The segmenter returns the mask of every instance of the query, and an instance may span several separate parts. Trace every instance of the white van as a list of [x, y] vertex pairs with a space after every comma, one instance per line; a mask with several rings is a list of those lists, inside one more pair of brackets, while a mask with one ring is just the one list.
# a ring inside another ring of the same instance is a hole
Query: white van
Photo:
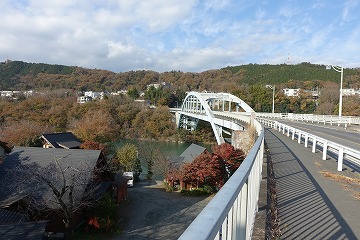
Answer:
[[132, 172], [124, 172], [123, 175], [127, 180], [127, 186], [129, 187], [133, 187], [134, 175], [134, 173]]

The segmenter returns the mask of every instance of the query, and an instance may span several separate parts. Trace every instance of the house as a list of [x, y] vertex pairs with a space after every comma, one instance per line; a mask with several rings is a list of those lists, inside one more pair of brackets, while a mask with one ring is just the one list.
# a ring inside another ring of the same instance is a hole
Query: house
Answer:
[[342, 91], [342, 95], [345, 96], [354, 96], [360, 93], [358, 92], [360, 91], [355, 91], [357, 90], [353, 88], [349, 89], [347, 89], [343, 88]]
[[86, 96], [81, 96], [77, 98], [77, 103], [83, 104], [84, 103], [92, 101], [92, 97]]
[[70, 132], [65, 132], [63, 133], [50, 133], [44, 134], [39, 138], [42, 140], [43, 144], [43, 148], [57, 148], [72, 149], [76, 149], [80, 148], [81, 142], [78, 138], [77, 138]]
[[186, 163], [191, 163], [193, 160], [206, 151], [206, 148], [196, 144], [192, 143], [176, 160], [178, 162], [180, 161], [181, 164]]
[[[63, 201], [67, 205], [71, 200], [75, 204], [79, 203], [85, 199], [95, 201], [103, 196], [106, 191], [112, 188], [109, 176], [106, 171], [101, 168], [105, 163], [100, 150], [67, 149], [55, 148], [15, 147], [11, 153], [7, 155], [0, 167], [0, 207], [9, 209], [10, 210], [15, 208], [20, 209], [34, 209], [34, 215], [39, 219], [50, 221], [46, 229], [47, 232], [60, 232], [64, 230], [63, 217], [59, 214], [61, 208], [56, 198], [53, 190], [49, 186], [49, 182], [54, 187], [61, 190], [65, 183], [62, 177], [66, 180], [66, 190], [70, 187], [74, 190], [71, 198], [68, 194], [64, 194]], [[81, 204], [77, 204], [82, 207], [76, 211], [76, 222], [81, 220], [82, 213], [83, 209]], [[39, 209], [39, 203], [43, 205]]]
[[292, 89], [286, 88], [282, 90], [284, 91], [283, 92], [286, 96], [291, 97], [295, 97], [299, 96], [300, 91], [299, 87], [298, 89]]
[[18, 239], [27, 240], [31, 240], [36, 239], [40, 240], [44, 239], [45, 228], [49, 221], [36, 221], [30, 222], [28, 217], [26, 215], [17, 213], [15, 212], [0, 208], [0, 235], [2, 239], [12, 239], [16, 240]]
[[11, 224], [0, 225], [0, 233], [1, 239], [12, 240], [19, 240], [17, 239], [26, 240], [41, 240], [45, 239], [45, 229], [48, 223], [48, 221], [34, 221], [32, 222], [23, 222]]
[[8, 147], [5, 142], [0, 141], [0, 165], [4, 159], [5, 155], [10, 153], [11, 152], [11, 148]]
[[[207, 151], [207, 149], [206, 148], [193, 143], [178, 157], [173, 159], [172, 163], [174, 167], [180, 169], [183, 164], [185, 164], [192, 163], [198, 156]], [[173, 187], [178, 187], [181, 189], [185, 189], [189, 190], [192, 186], [191, 183], [186, 182], [181, 179], [166, 179], [167, 182]]]

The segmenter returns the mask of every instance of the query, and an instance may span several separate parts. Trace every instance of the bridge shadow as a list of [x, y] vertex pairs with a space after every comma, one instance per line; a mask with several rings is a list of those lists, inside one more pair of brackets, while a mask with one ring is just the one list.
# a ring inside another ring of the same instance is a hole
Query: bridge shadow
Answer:
[[271, 157], [273, 164], [277, 190], [277, 200], [280, 223], [280, 227], [282, 234], [281, 239], [357, 239], [351, 228], [349, 226], [313, 176], [303, 164], [301, 159], [309, 159], [308, 155], [313, 153], [304, 153], [304, 155], [298, 156], [287, 146], [287, 144], [277, 137], [271, 130], [267, 129], [265, 133], [265, 140], [270, 150]]

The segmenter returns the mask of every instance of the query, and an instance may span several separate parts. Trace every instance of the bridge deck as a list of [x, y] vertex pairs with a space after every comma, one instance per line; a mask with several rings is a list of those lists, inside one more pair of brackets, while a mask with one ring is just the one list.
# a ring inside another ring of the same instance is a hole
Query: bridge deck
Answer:
[[[355, 178], [359, 178], [359, 173], [355, 173], [348, 169], [342, 172], [336, 172], [336, 163], [334, 159], [329, 159], [325, 161], [321, 160], [321, 153], [312, 153], [310, 148], [306, 149], [301, 145], [275, 130], [271, 129], [267, 129], [265, 135], [265, 140], [269, 148], [273, 165], [277, 188], [277, 200], [280, 222], [280, 226], [282, 234], [281, 239], [360, 239], [360, 231], [359, 224], [360, 208], [359, 206], [360, 200], [359, 186], [357, 182], [357, 190], [354, 185], [342, 180], [339, 175]], [[329, 172], [335, 174], [331, 177], [325, 177], [322, 172]]]

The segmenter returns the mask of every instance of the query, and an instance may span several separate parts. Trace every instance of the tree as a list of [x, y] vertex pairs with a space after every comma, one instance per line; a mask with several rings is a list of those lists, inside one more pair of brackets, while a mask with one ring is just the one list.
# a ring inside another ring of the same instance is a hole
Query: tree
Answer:
[[29, 164], [25, 163], [16, 167], [13, 174], [16, 178], [11, 187], [14, 187], [17, 192], [27, 191], [30, 204], [28, 208], [30, 215], [37, 217], [44, 216], [44, 213], [51, 214], [55, 213], [63, 219], [65, 230], [65, 238], [70, 237], [72, 227], [74, 227], [74, 217], [83, 209], [93, 206], [96, 200], [96, 193], [100, 186], [97, 180], [101, 173], [104, 169], [90, 167], [85, 159], [82, 161], [74, 163], [71, 159], [63, 160], [68, 157], [58, 158], [54, 157], [53, 160], [49, 159], [49, 164], [41, 166], [35, 163]]
[[128, 92], [128, 96], [132, 98], [133, 99], [135, 99], [139, 97], [139, 93], [137, 89], [134, 87], [133, 87], [129, 89]]
[[113, 118], [109, 113], [103, 110], [89, 110], [84, 116], [84, 117], [79, 120], [75, 120], [72, 124], [72, 130], [76, 136], [85, 141], [105, 142], [115, 140], [113, 139], [117, 137], [118, 127]]
[[200, 155], [192, 162], [184, 165], [182, 171], [183, 176], [183, 180], [193, 183], [196, 183], [197, 188], [206, 184], [216, 187], [222, 185], [224, 172], [221, 160], [218, 156], [207, 152]]
[[126, 143], [124, 146], [117, 150], [116, 155], [116, 162], [121, 165], [121, 166], [125, 172], [131, 172], [135, 170], [136, 160], [137, 162], [138, 156], [138, 152], [136, 147], [134, 144]]
[[23, 120], [18, 122], [14, 122], [10, 124], [1, 130], [0, 131], [0, 140], [7, 142], [12, 145], [20, 146], [35, 147], [39, 147], [43, 145], [39, 137], [45, 132], [51, 131], [52, 128], [48, 126], [43, 126], [35, 122], [31, 122], [26, 120]]
[[83, 143], [80, 146], [81, 149], [96, 150], [101, 150], [102, 154], [104, 154], [105, 157], [109, 152], [110, 151], [107, 145], [98, 142], [88, 141], [87, 141]]
[[245, 158], [245, 152], [241, 149], [235, 149], [232, 145], [227, 143], [222, 143], [224, 144], [213, 146], [212, 150], [215, 155], [219, 156], [225, 169], [227, 173], [227, 176], [225, 176], [225, 180], [227, 180], [237, 169]]
[[168, 156], [158, 147], [156, 143], [150, 142], [140, 142], [139, 145], [139, 154], [144, 162], [146, 163], [147, 169], [147, 179], [152, 179], [154, 173], [159, 175], [165, 178], [171, 168], [171, 162]]

